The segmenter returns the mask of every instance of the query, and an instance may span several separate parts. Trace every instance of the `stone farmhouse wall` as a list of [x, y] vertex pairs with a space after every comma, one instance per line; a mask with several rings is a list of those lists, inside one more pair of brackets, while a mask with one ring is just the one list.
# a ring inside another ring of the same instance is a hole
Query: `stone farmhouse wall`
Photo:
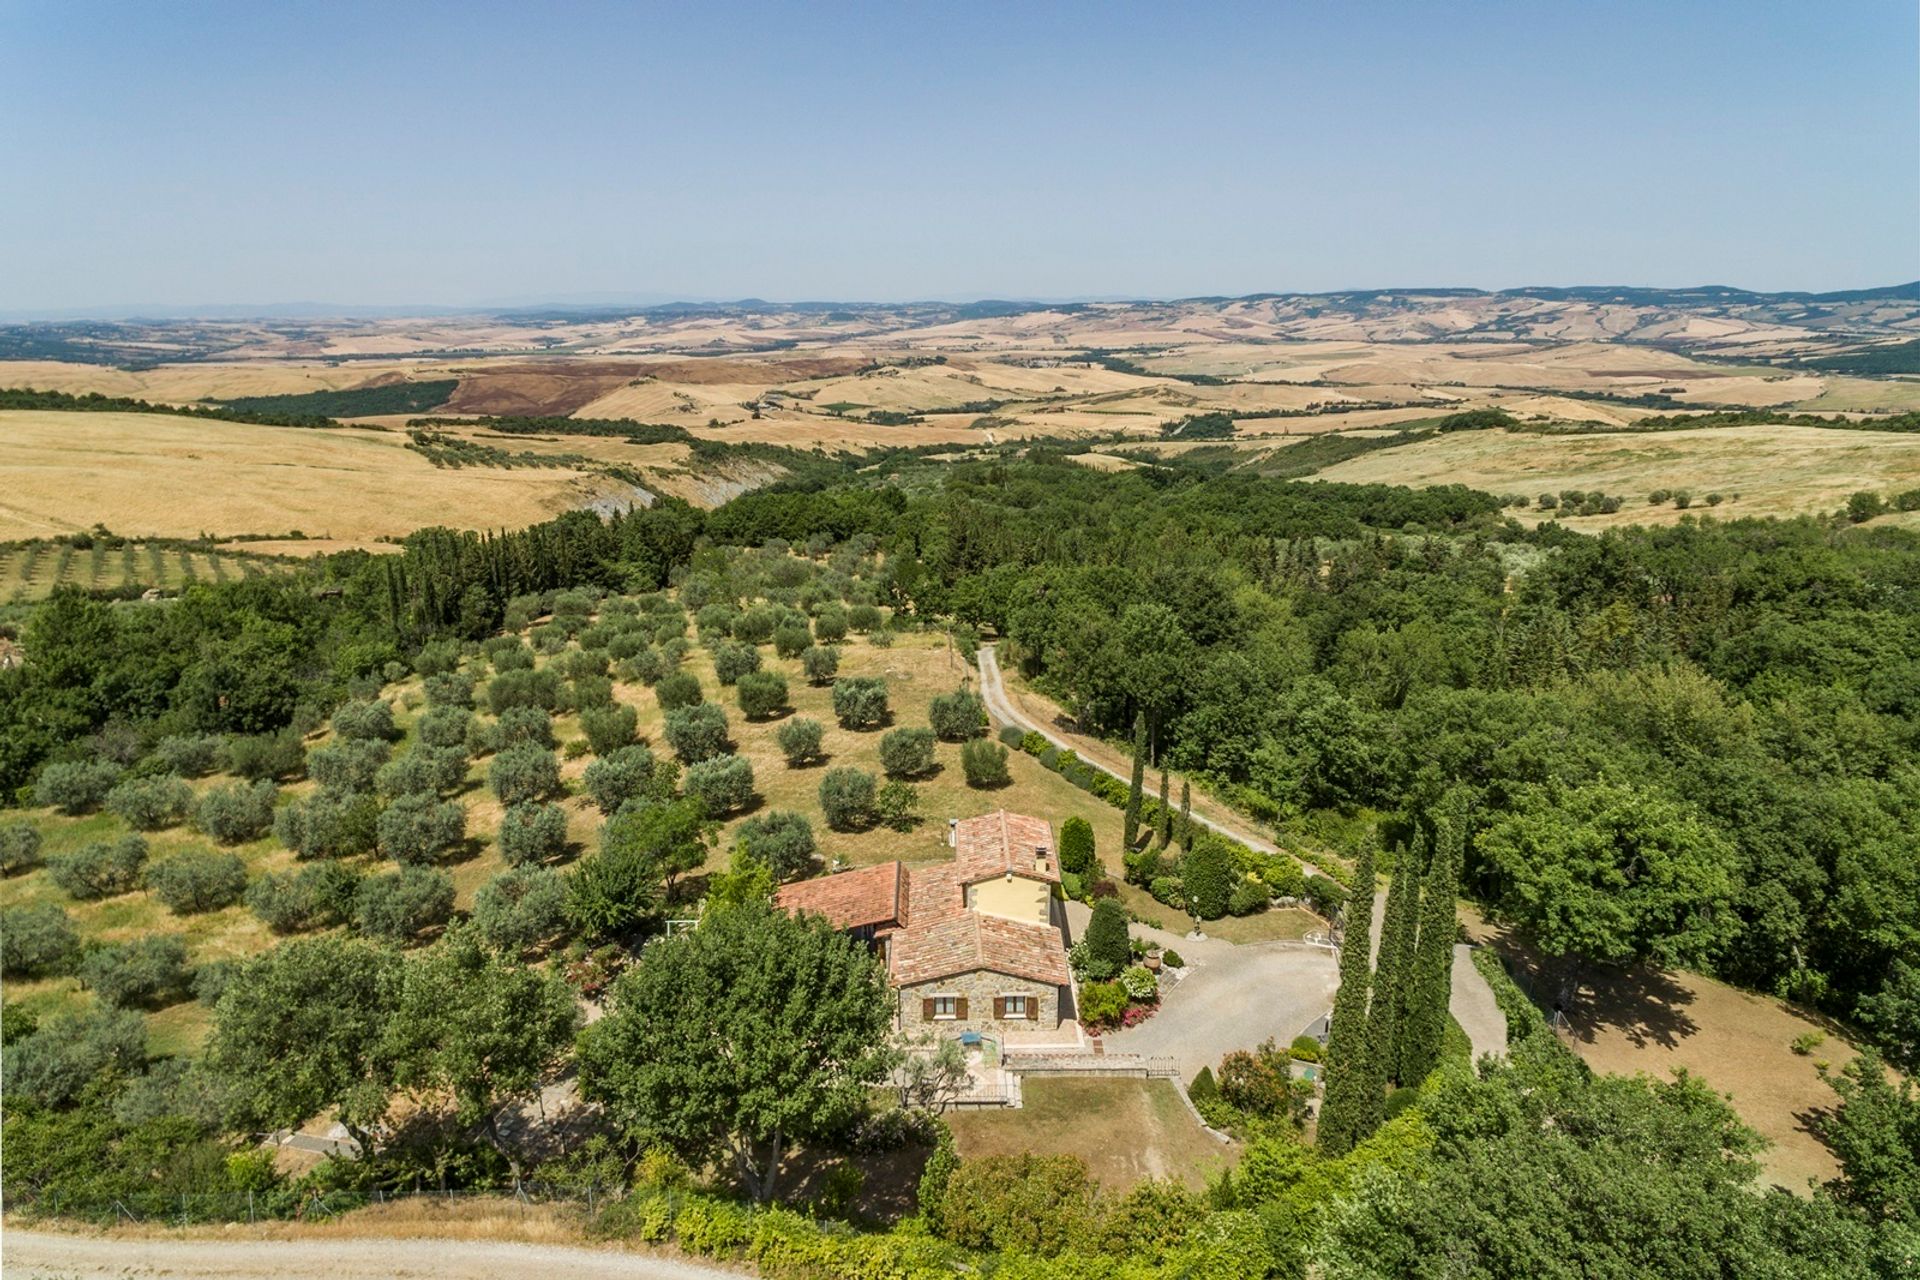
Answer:
[[[984, 970], [979, 970], [900, 988], [898, 992], [900, 1027], [911, 1036], [931, 1031], [942, 1036], [967, 1030], [986, 1032], [1028, 1029], [1054, 1029], [1060, 1024], [1060, 989], [1053, 985]], [[995, 997], [1023, 993], [1035, 1004], [1036, 1014], [1030, 1018], [996, 1019]], [[964, 1017], [926, 1019], [925, 1001], [936, 995], [957, 995], [966, 1001]]]

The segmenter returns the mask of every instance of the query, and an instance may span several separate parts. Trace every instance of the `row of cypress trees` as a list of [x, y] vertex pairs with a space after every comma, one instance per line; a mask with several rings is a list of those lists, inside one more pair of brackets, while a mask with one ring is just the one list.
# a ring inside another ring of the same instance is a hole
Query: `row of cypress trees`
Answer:
[[1330, 1154], [1342, 1154], [1372, 1133], [1384, 1119], [1387, 1086], [1416, 1087], [1438, 1065], [1447, 1023], [1456, 928], [1455, 902], [1464, 856], [1466, 817], [1463, 797], [1455, 793], [1422, 825], [1412, 844], [1403, 852], [1388, 892], [1377, 959], [1371, 946], [1375, 887], [1375, 851], [1371, 841], [1356, 860], [1354, 889], [1346, 909], [1346, 929], [1328, 1047], [1325, 1093], [1318, 1126], [1319, 1145]]

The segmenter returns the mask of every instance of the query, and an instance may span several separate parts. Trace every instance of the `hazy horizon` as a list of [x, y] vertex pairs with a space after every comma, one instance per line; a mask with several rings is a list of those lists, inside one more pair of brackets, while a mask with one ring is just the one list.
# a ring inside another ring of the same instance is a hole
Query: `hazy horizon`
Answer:
[[1377, 4], [1325, 11], [1233, 4], [1177, 11], [1140, 6], [801, 9], [763, 4], [709, 10], [338, 5], [302, 11], [224, 3], [174, 7], [32, 0], [8, 6], [0, 60], [0, 160], [19, 180], [0, 199], [0, 316], [175, 316], [310, 306], [332, 314], [736, 299], [903, 301], [1153, 299], [1373, 289], [1727, 285], [1761, 292], [1857, 290], [1920, 278], [1920, 20], [1911, 4], [1872, 0], [1834, 10], [1781, 3], [1577, 6]]

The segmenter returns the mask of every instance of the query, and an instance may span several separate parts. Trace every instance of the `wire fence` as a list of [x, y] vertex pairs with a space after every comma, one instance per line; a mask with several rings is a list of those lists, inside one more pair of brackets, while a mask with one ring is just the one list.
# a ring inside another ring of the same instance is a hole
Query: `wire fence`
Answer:
[[454, 1190], [425, 1188], [316, 1191], [271, 1190], [188, 1193], [154, 1191], [109, 1197], [89, 1197], [8, 1187], [0, 1203], [6, 1214], [86, 1221], [100, 1224], [139, 1223], [178, 1225], [275, 1221], [323, 1221], [351, 1211], [388, 1203], [443, 1203], [450, 1206], [485, 1201], [530, 1212], [540, 1207], [558, 1205], [577, 1207], [591, 1217], [605, 1205], [628, 1196], [627, 1188], [523, 1183], [517, 1187]]

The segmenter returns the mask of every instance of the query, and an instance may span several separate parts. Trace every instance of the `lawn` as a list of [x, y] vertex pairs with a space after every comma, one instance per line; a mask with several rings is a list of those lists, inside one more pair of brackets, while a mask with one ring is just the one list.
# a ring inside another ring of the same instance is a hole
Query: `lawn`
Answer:
[[1023, 1085], [1024, 1106], [1019, 1109], [960, 1111], [947, 1115], [962, 1157], [1029, 1152], [1076, 1155], [1086, 1161], [1094, 1179], [1108, 1192], [1122, 1192], [1147, 1179], [1176, 1179], [1199, 1190], [1210, 1176], [1233, 1164], [1239, 1150], [1209, 1135], [1184, 1106], [1170, 1081], [1123, 1078], [1094, 1079], [1029, 1077]]

